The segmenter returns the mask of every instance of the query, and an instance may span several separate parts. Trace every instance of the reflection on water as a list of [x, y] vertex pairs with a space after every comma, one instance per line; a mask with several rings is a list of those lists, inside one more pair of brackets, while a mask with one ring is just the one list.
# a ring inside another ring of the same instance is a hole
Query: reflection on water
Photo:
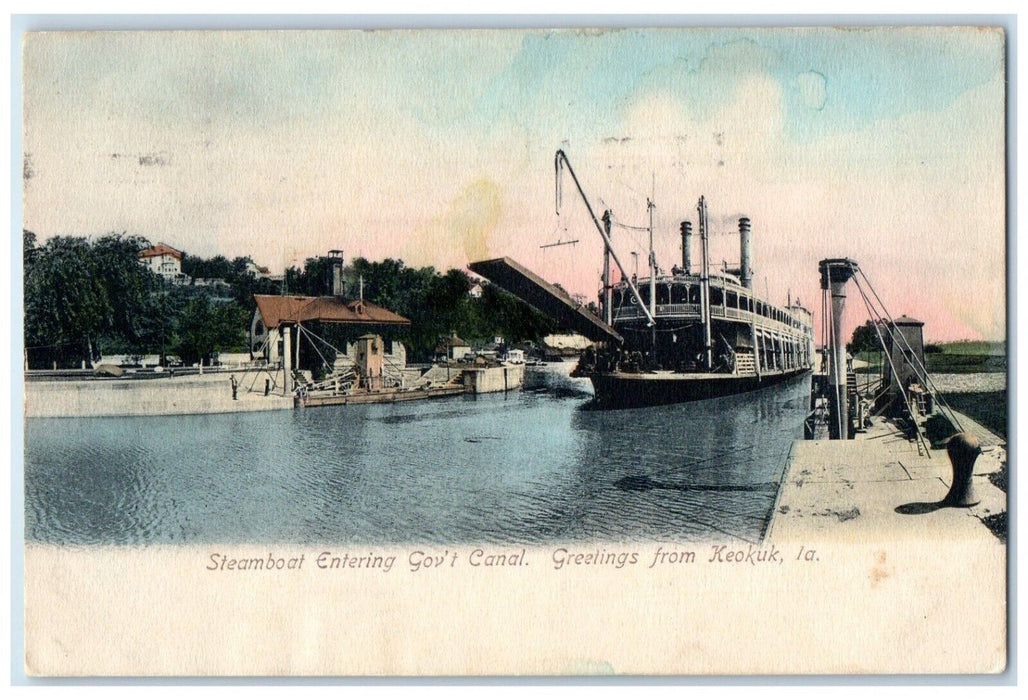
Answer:
[[29, 540], [62, 544], [199, 543], [437, 543], [484, 542], [532, 544], [574, 540], [759, 540], [767, 523], [791, 442], [800, 436], [809, 382], [800, 380], [753, 394], [674, 406], [618, 411], [581, 410], [588, 399], [571, 385], [500, 395], [393, 404], [202, 416], [81, 419], [29, 419], [26, 424], [26, 535]]

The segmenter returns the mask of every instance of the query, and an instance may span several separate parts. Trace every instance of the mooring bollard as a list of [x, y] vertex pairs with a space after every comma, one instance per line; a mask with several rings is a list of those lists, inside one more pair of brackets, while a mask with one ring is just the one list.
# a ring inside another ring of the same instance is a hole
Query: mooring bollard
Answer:
[[981, 501], [976, 495], [972, 479], [974, 465], [978, 457], [982, 452], [978, 438], [971, 433], [961, 432], [951, 437], [947, 443], [947, 452], [952, 465], [953, 477], [951, 488], [942, 504], [951, 507], [969, 507], [977, 504]]

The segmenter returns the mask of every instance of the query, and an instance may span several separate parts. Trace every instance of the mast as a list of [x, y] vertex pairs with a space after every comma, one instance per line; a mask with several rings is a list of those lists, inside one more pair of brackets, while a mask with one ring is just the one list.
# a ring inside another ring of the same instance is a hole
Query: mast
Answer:
[[[652, 200], [647, 198], [647, 207], [649, 218], [649, 303], [650, 317], [655, 319], [656, 313], [656, 263], [653, 242], [653, 211], [655, 206]], [[656, 328], [653, 324], [651, 334], [651, 347], [654, 354], [656, 349]]]
[[[603, 276], [603, 302], [604, 320], [609, 327], [613, 322], [612, 297], [611, 272], [611, 249], [605, 242], [604, 249]], [[611, 212], [609, 209], [604, 212], [602, 219], [608, 238], [610, 237], [611, 227]]]
[[702, 253], [700, 283], [701, 316], [703, 324], [704, 360], [706, 369], [708, 373], [712, 368], [711, 320], [710, 311], [709, 253], [708, 240], [708, 225], [705, 199], [702, 195], [697, 206]]

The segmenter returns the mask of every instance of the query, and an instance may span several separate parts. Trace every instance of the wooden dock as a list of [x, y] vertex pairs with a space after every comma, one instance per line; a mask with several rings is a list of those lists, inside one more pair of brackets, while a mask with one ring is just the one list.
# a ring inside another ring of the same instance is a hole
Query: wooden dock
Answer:
[[390, 403], [406, 401], [432, 399], [465, 394], [465, 389], [463, 385], [444, 385], [446, 386], [404, 389], [386, 389], [374, 391], [360, 391], [350, 394], [335, 394], [331, 393], [317, 394], [311, 394], [296, 397], [296, 406], [301, 407], [313, 407], [358, 404]]

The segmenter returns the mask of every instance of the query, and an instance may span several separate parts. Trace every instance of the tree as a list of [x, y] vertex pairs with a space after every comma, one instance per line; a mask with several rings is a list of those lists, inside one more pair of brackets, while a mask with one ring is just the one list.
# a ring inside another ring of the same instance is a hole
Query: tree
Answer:
[[44, 247], [36, 248], [26, 258], [24, 286], [25, 302], [25, 344], [31, 360], [38, 359], [48, 364], [52, 361], [64, 363], [78, 359], [90, 359], [89, 340], [97, 335], [100, 315], [100, 296], [88, 267], [89, 247], [84, 238], [58, 237], [49, 240]]
[[150, 246], [147, 240], [137, 236], [108, 234], [94, 241], [91, 247], [92, 269], [102, 293], [105, 316], [102, 320], [104, 339], [123, 345], [138, 346], [144, 309], [150, 297], [160, 284], [160, 279], [139, 263], [139, 252]]
[[234, 271], [233, 263], [220, 254], [209, 259], [200, 258], [184, 253], [181, 264], [182, 273], [188, 277], [195, 278], [222, 279], [228, 281]]
[[177, 314], [175, 351], [186, 365], [192, 365], [202, 360], [209, 365], [215, 352], [234, 349], [242, 346], [245, 341], [244, 334], [247, 318], [245, 311], [231, 303], [213, 303], [206, 294], [200, 294], [187, 300]]
[[139, 335], [138, 321], [149, 295], [156, 284], [156, 276], [138, 262], [138, 252], [149, 244], [143, 238], [110, 233], [92, 242], [82, 237], [60, 236], [49, 239], [44, 246], [36, 246], [34, 235], [24, 231], [25, 344], [31, 363], [49, 365], [53, 362], [63, 365], [75, 365], [98, 358], [105, 344], [136, 343]]
[[30, 231], [23, 229], [23, 263], [26, 269], [31, 262], [37, 250], [37, 239], [36, 234]]
[[291, 266], [285, 270], [285, 285], [288, 293], [293, 295], [324, 296], [332, 294], [332, 259], [324, 255], [306, 259], [302, 270]]
[[877, 331], [872, 321], [868, 321], [854, 330], [851, 341], [847, 345], [847, 351], [852, 354], [863, 352], [872, 352], [881, 350], [881, 346]]
[[[210, 360], [214, 352], [243, 347], [246, 328], [255, 308], [254, 294], [279, 294], [279, 285], [248, 270], [252, 258], [216, 256], [206, 259], [183, 253], [182, 268], [186, 276], [222, 279], [233, 289], [229, 298], [216, 297], [209, 287], [171, 285], [138, 262], [138, 253], [150, 244], [142, 237], [110, 233], [92, 241], [79, 237], [56, 237], [39, 246], [33, 232], [23, 231], [25, 282], [25, 339], [32, 366], [49, 366], [54, 360], [65, 366], [98, 358], [101, 352], [178, 353], [186, 364]], [[462, 269], [451, 269], [441, 273], [432, 267], [409, 268], [399, 258], [376, 262], [357, 257], [344, 270], [344, 289], [349, 300], [362, 295], [369, 302], [389, 309], [411, 320], [410, 327], [384, 327], [376, 329], [385, 339], [405, 342], [411, 360], [430, 360], [439, 338], [455, 332], [473, 343], [501, 335], [510, 342], [538, 339], [555, 328], [551, 320], [494, 285], [485, 285], [481, 298], [469, 297], [472, 281]], [[332, 294], [332, 259], [324, 256], [306, 259], [303, 270], [291, 267], [285, 272], [288, 293], [315, 296]], [[368, 329], [325, 324], [316, 332], [336, 347], [356, 339]], [[313, 347], [304, 349], [301, 355], [313, 357]]]
[[493, 285], [487, 285], [480, 300], [484, 307], [483, 317], [494, 320], [491, 335], [500, 334], [511, 343], [529, 340], [534, 341], [557, 330], [557, 325], [553, 320], [513, 295]]

